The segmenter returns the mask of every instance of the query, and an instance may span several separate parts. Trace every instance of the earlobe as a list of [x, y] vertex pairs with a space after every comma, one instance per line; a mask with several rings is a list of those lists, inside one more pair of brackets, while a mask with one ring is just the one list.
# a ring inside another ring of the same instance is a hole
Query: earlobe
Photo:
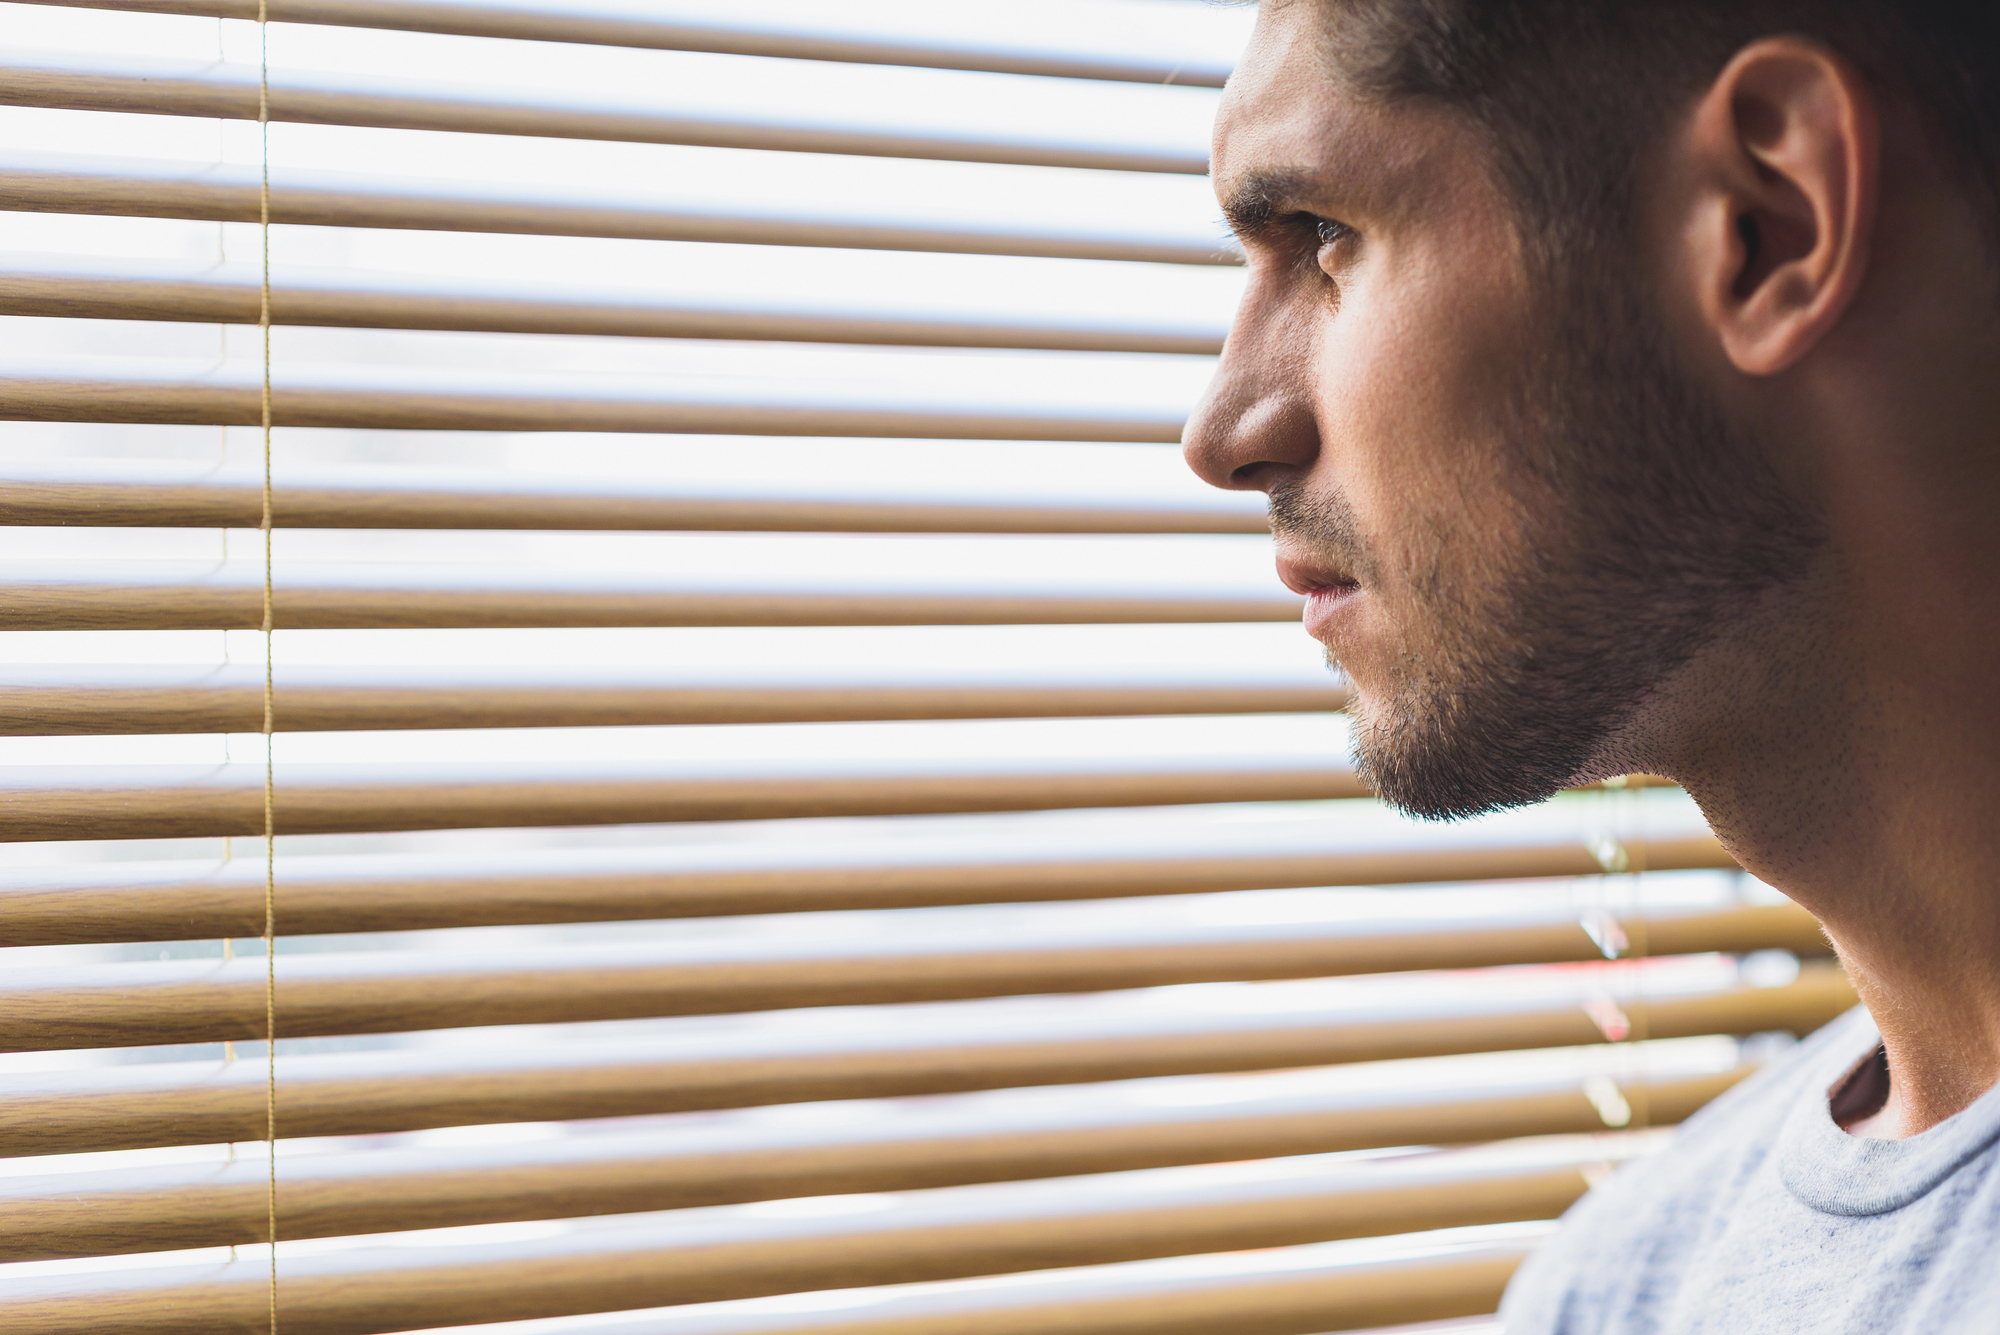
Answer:
[[1703, 316], [1728, 359], [1746, 375], [1780, 374], [1806, 356], [1844, 314], [1865, 277], [1879, 190], [1879, 124], [1873, 98], [1863, 76], [1835, 52], [1802, 38], [1771, 38], [1741, 50], [1702, 98], [1691, 123], [1690, 148], [1696, 197], [1687, 239]]

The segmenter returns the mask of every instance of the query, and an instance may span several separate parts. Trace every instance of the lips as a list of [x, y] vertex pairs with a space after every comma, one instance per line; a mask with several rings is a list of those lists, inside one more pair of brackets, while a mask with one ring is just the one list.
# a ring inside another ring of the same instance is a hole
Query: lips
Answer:
[[1278, 575], [1288, 589], [1307, 598], [1302, 621], [1309, 634], [1324, 641], [1340, 612], [1359, 592], [1359, 583], [1344, 572], [1306, 558], [1280, 553], [1276, 561]]
[[1309, 635], [1325, 643], [1334, 632], [1334, 627], [1340, 612], [1358, 596], [1359, 585], [1349, 584], [1316, 589], [1308, 594], [1302, 620]]
[[1295, 593], [1308, 596], [1323, 590], [1356, 587], [1358, 582], [1350, 575], [1325, 563], [1279, 551], [1276, 560], [1276, 572], [1286, 587]]

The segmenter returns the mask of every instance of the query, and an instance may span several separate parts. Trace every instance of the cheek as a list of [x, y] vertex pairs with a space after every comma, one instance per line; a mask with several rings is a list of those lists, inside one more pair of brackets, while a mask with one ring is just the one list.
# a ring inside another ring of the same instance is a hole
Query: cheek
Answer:
[[1341, 306], [1327, 315], [1318, 341], [1314, 404], [1322, 445], [1319, 486], [1336, 486], [1345, 494], [1388, 587], [1380, 591], [1393, 615], [1416, 585], [1437, 580], [1477, 579], [1479, 567], [1504, 552], [1519, 523], [1504, 482], [1506, 397], [1519, 372], [1521, 305], [1474, 276], [1419, 266], [1406, 282], [1360, 282], [1344, 292]]

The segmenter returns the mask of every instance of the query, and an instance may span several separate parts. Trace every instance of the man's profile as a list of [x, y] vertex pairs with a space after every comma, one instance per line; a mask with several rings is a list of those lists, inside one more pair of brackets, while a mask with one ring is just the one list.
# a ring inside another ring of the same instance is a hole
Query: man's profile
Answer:
[[1250, 258], [1250, 281], [1216, 381], [1187, 431], [1188, 459], [1213, 484], [1269, 492], [1281, 575], [1308, 598], [1307, 624], [1351, 679], [1358, 759], [1383, 797], [1416, 814], [1450, 818], [1543, 799], [1565, 786], [1643, 770], [1681, 781], [1741, 863], [1819, 917], [1866, 1003], [1703, 1112], [1667, 1151], [1592, 1193], [1516, 1279], [1503, 1310], [1511, 1333], [2000, 1331], [2000, 107], [2000, 5], [1942, 0], [1266, 0], [1217, 122], [1214, 183]]

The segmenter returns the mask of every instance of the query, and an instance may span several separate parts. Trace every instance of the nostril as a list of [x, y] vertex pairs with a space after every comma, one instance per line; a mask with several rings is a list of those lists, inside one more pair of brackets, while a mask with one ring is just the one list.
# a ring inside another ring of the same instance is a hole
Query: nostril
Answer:
[[1226, 485], [1233, 489], [1269, 491], [1285, 470], [1283, 465], [1265, 460], [1239, 466], [1228, 475]]

